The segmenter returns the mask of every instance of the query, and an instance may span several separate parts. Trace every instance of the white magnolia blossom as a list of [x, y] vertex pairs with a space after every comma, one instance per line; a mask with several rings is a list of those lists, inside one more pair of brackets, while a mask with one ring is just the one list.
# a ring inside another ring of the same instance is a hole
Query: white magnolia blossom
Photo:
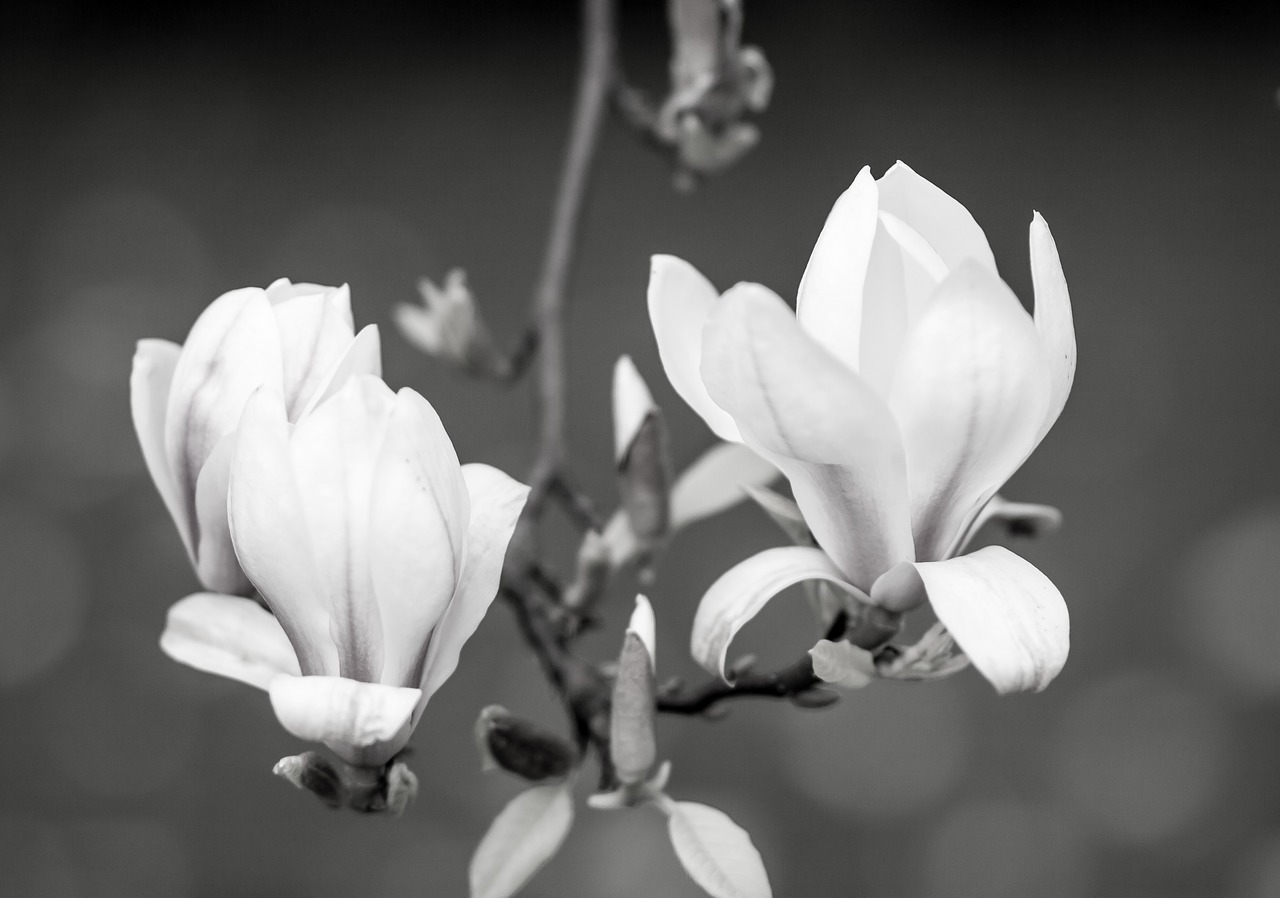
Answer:
[[359, 374], [294, 425], [282, 395], [271, 387], [260, 388], [246, 405], [231, 466], [229, 512], [234, 547], [242, 567], [273, 613], [247, 598], [209, 593], [190, 595], [171, 608], [161, 647], [178, 661], [267, 690], [283, 728], [301, 739], [326, 743], [344, 762], [369, 768], [384, 764], [403, 748], [428, 699], [455, 670], [461, 650], [495, 597], [506, 550], [529, 489], [491, 466], [462, 465], [432, 405], [410, 388], [394, 394], [379, 378]]
[[252, 589], [232, 550], [226, 512], [227, 485], [235, 433], [246, 400], [261, 385], [284, 396], [289, 421], [296, 421], [355, 374], [381, 374], [378, 328], [371, 324], [355, 334], [348, 288], [297, 284], [281, 278], [266, 288], [243, 288], [223, 294], [199, 316], [182, 347], [161, 338], [138, 341], [130, 383], [133, 421], [149, 472], [178, 530], [203, 587], [216, 592], [247, 595]]
[[684, 260], [655, 256], [648, 298], [662, 362], [675, 389], [723, 440], [743, 442], [782, 470], [820, 548], [777, 548], [743, 562], [713, 585], [699, 608], [694, 630], [694, 654], [706, 667], [723, 672], [724, 652], [735, 631], [778, 591], [801, 580], [824, 579], [890, 611], [904, 611], [926, 600], [977, 668], [1002, 692], [1046, 686], [1066, 661], [1069, 625], [1065, 603], [1054, 585], [1030, 564], [998, 546], [957, 558], [985, 506], [1034, 449], [1061, 412], [1073, 380], [1076, 352], [1068, 292], [1052, 235], [1037, 212], [1030, 227], [1031, 264], [1035, 293], [1033, 318], [999, 277], [984, 232], [961, 204], [899, 162], [877, 181], [866, 167], [836, 203], [818, 240], [799, 288], [795, 314], [779, 296], [759, 284], [740, 283], [722, 296]]

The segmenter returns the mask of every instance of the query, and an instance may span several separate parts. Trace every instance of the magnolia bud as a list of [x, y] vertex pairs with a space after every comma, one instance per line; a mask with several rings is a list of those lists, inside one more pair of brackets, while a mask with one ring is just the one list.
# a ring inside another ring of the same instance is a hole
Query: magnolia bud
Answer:
[[424, 352], [477, 375], [505, 378], [511, 374], [511, 362], [497, 350], [472, 294], [467, 286], [465, 272], [461, 269], [453, 269], [447, 274], [442, 288], [425, 278], [421, 278], [417, 286], [424, 305], [399, 304], [395, 310], [396, 324], [408, 341]]
[[484, 769], [501, 768], [531, 782], [562, 778], [570, 772], [577, 760], [577, 754], [567, 741], [556, 735], [512, 714], [501, 706], [493, 705], [483, 709], [477, 720], [475, 734]]
[[618, 469], [621, 498], [634, 534], [643, 542], [652, 542], [665, 536], [670, 522], [670, 467], [667, 455], [665, 428], [659, 411], [645, 383], [629, 357], [623, 355], [615, 365], [613, 383], [613, 408], [615, 439], [615, 461]]
[[645, 596], [637, 596], [636, 607], [624, 639], [612, 697], [610, 739], [610, 753], [618, 780], [625, 786], [643, 782], [656, 761], [656, 741], [654, 724], [656, 705], [655, 655], [655, 622], [652, 608]]

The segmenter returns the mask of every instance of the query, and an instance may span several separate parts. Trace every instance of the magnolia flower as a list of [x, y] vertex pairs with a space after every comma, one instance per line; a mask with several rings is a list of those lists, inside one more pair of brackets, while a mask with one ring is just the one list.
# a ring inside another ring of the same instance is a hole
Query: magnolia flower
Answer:
[[1052, 235], [1037, 212], [1029, 230], [1036, 313], [1030, 317], [998, 275], [987, 239], [966, 208], [899, 162], [877, 181], [865, 167], [835, 205], [819, 238], [799, 289], [795, 314], [776, 294], [757, 284], [741, 283], [722, 296], [692, 266], [671, 256], [654, 257], [649, 303], [662, 360], [674, 387], [720, 437], [748, 445], [783, 471], [818, 547], [775, 548], [743, 562], [714, 584], [698, 609], [693, 650], [702, 664], [720, 672], [731, 636], [773, 595], [795, 582], [819, 578], [836, 584], [859, 599], [898, 613], [927, 601], [972, 662], [1001, 692], [1044, 687], [1062, 668], [1068, 649], [1068, 616], [1061, 594], [1037, 569], [1001, 547], [991, 547], [957, 558], [984, 508], [1050, 429], [1063, 407], [1073, 378], [1076, 352], [1068, 293]]
[[221, 295], [199, 316], [182, 347], [161, 338], [139, 340], [130, 382], [133, 421], [149, 472], [174, 522], [202, 585], [215, 592], [246, 595], [252, 589], [232, 550], [226, 510], [227, 483], [236, 429], [245, 403], [254, 390], [263, 385], [284, 396], [289, 421], [296, 421], [355, 374], [381, 374], [378, 328], [371, 324], [355, 335], [348, 288], [295, 284], [281, 278], [265, 289], [244, 288]]
[[462, 646], [476, 628], [497, 592], [503, 557], [529, 490], [488, 465], [462, 465], [432, 405], [411, 389], [394, 393], [376, 376], [358, 375], [292, 427], [285, 399], [271, 387], [259, 389], [245, 407], [230, 473], [229, 515], [235, 550], [245, 571], [274, 614], [245, 598], [199, 592], [171, 608], [161, 647], [178, 661], [265, 689], [283, 728], [301, 739], [326, 743], [341, 760], [361, 768], [383, 765], [403, 748], [428, 699], [455, 670]]

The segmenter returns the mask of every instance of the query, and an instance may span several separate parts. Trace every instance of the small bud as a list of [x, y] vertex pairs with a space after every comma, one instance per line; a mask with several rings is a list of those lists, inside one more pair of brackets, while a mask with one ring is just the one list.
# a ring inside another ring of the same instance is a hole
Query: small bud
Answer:
[[831, 706], [840, 700], [840, 694], [832, 690], [822, 687], [815, 687], [799, 693], [792, 694], [788, 696], [791, 703], [798, 707], [806, 709], [819, 709]]
[[399, 304], [395, 310], [395, 321], [405, 338], [422, 351], [474, 374], [502, 379], [510, 375], [511, 363], [495, 348], [492, 338], [466, 282], [465, 271], [453, 268], [447, 275], [442, 288], [424, 277], [417, 286], [424, 305]]
[[577, 759], [577, 754], [566, 740], [515, 715], [500, 706], [492, 705], [483, 709], [477, 720], [475, 733], [484, 769], [488, 770], [498, 767], [531, 782], [563, 778], [571, 771]]
[[339, 808], [347, 804], [347, 790], [340, 775], [330, 762], [317, 752], [308, 751], [298, 755], [283, 758], [273, 767], [273, 773], [291, 783], [297, 788], [312, 792], [329, 807]]
[[656, 709], [656, 684], [654, 662], [654, 618], [652, 608], [645, 596], [637, 596], [636, 604], [619, 659], [611, 704], [610, 754], [619, 781], [625, 786], [641, 782], [647, 777], [656, 759], [655, 713]]
[[670, 522], [670, 493], [671, 473], [667, 453], [665, 427], [658, 409], [643, 379], [628, 356], [623, 355], [615, 364], [613, 382], [613, 409], [615, 440], [615, 461], [618, 470], [621, 498], [635, 536], [643, 543], [651, 543], [665, 536]]

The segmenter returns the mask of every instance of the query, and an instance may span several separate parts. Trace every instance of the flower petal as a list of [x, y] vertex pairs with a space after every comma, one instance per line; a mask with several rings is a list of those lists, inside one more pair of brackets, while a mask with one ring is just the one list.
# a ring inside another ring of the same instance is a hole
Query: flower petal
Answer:
[[855, 372], [860, 369], [860, 351], [864, 309], [864, 291], [877, 225], [879, 191], [869, 168], [864, 166], [848, 189], [837, 199], [817, 240], [798, 289], [796, 315], [803, 329]]
[[1063, 669], [1069, 650], [1069, 614], [1062, 596], [1053, 583], [1031, 564], [1003, 547], [990, 546], [965, 556], [944, 561], [915, 564], [924, 582], [934, 611], [975, 666], [1001, 693], [1032, 689], [1040, 691]]
[[370, 560], [373, 480], [397, 398], [379, 378], [364, 374], [351, 379], [331, 397], [295, 425], [290, 440], [292, 463], [307, 528], [315, 550], [316, 573], [321, 591], [317, 597], [329, 603], [329, 633], [338, 649], [340, 675], [367, 682], [380, 682], [383, 664], [383, 633]]
[[954, 269], [967, 259], [975, 259], [994, 274], [997, 270], [994, 257], [984, 232], [964, 206], [939, 188], [919, 175], [899, 160], [878, 182], [880, 193], [880, 208], [902, 220], [919, 232], [937, 252], [949, 269]]
[[1055, 242], [1045, 219], [1036, 211], [1029, 232], [1031, 267], [1035, 296], [1034, 321], [1044, 345], [1050, 368], [1051, 384], [1050, 402], [1039, 434], [1042, 438], [1056, 421], [1066, 403], [1074, 379], [1077, 352], [1069, 294]]
[[691, 649], [694, 659], [707, 670], [728, 680], [725, 670], [725, 658], [728, 647], [739, 629], [754, 617], [772, 597], [787, 587], [803, 581], [816, 579], [828, 581], [865, 600], [866, 596], [846, 582], [841, 571], [824, 552], [816, 548], [800, 547], [780, 547], [766, 550], [737, 564], [715, 581], [703, 597], [696, 612], [692, 630]]
[[195, 493], [199, 538], [196, 556], [196, 566], [199, 579], [207, 590], [234, 595], [246, 596], [253, 592], [252, 585], [242, 570], [236, 557], [231, 537], [228, 509], [228, 493], [231, 467], [236, 441], [236, 433], [230, 433], [222, 438], [207, 459], [198, 476]]
[[228, 508], [233, 544], [242, 568], [270, 606], [291, 641], [304, 675], [338, 673], [337, 651], [329, 634], [329, 608], [320, 584], [313, 541], [304, 514], [289, 449], [289, 428], [280, 394], [262, 388], [248, 401], [240, 424], [231, 471]]
[[703, 330], [717, 304], [718, 293], [708, 280], [690, 264], [674, 256], [656, 255], [652, 257], [648, 294], [648, 307], [662, 365], [674, 389], [721, 439], [731, 442], [741, 442], [738, 429], [730, 416], [710, 398], [700, 376]]
[[272, 306], [276, 318], [282, 354], [283, 387], [287, 410], [291, 421], [296, 421], [311, 398], [327, 383], [330, 373], [345, 354], [353, 339], [353, 331], [341, 312], [325, 294], [295, 296]]
[[343, 761], [360, 766], [381, 766], [403, 748], [412, 730], [410, 720], [421, 693], [417, 689], [362, 682], [341, 677], [304, 676], [275, 678], [269, 685], [271, 703], [281, 725], [293, 735], [306, 741], [326, 743]]
[[612, 412], [614, 431], [615, 463], [621, 464], [645, 421], [658, 410], [646, 383], [629, 356], [623, 354], [615, 363], [612, 385]]
[[195, 514], [195, 492], [198, 473], [220, 439], [236, 428], [245, 403], [253, 391], [264, 384], [279, 390], [281, 382], [281, 356], [275, 320], [263, 289], [247, 288], [226, 293], [204, 310], [192, 328], [174, 370], [165, 423], [165, 448], [182, 502], [190, 519], [189, 526], [193, 547], [200, 541]]
[[1021, 536], [1038, 536], [1056, 531], [1062, 524], [1063, 516], [1060, 510], [1052, 506], [1039, 504], [1012, 502], [997, 494], [992, 497], [969, 525], [957, 548], [956, 554], [963, 553], [968, 544], [987, 523], [993, 520], [1003, 522], [1008, 533]]
[[494, 467], [480, 464], [469, 464], [461, 467], [470, 497], [470, 518], [466, 540], [466, 557], [455, 595], [432, 635], [424, 667], [422, 685], [422, 705], [456, 669], [462, 647], [478, 626], [498, 590], [501, 572], [508, 545], [530, 489]]
[[172, 378], [182, 347], [167, 340], [145, 339], [139, 341], [133, 360], [130, 381], [132, 419], [146, 465], [159, 494], [176, 525], [194, 566], [195, 556], [189, 513], [183, 504], [183, 494], [174, 477], [165, 448], [165, 421]]
[[160, 639], [160, 647], [171, 658], [196, 669], [226, 677], [266, 690], [273, 679], [282, 674], [300, 676], [298, 661], [288, 638], [275, 617], [251, 599], [210, 593], [196, 593], [176, 602], [168, 611], [165, 629]]
[[934, 560], [947, 557], [968, 522], [1030, 453], [1049, 398], [1048, 366], [1033, 324], [1008, 287], [989, 270], [970, 260], [944, 280], [927, 313], [907, 338], [888, 401], [900, 426], [906, 454], [917, 560]]
[[746, 498], [748, 488], [765, 486], [775, 480], [780, 474], [777, 467], [744, 444], [720, 442], [712, 446], [679, 475], [672, 489], [670, 527], [673, 532], [694, 522], [726, 510]]
[[436, 412], [425, 398], [406, 387], [397, 394], [372, 483], [369, 556], [382, 627], [384, 660], [380, 681], [390, 685], [418, 685], [430, 637], [454, 595], [464, 562], [470, 499], [453, 446]]
[[308, 401], [301, 415], [308, 415], [317, 406], [336, 392], [351, 378], [362, 374], [380, 377], [382, 372], [379, 330], [376, 325], [366, 325], [354, 338]]
[[757, 284], [740, 284], [726, 294], [705, 333], [703, 376], [714, 399], [733, 414], [747, 444], [778, 465], [791, 482], [795, 497], [816, 539], [854, 584], [867, 589], [875, 577], [893, 564], [913, 558], [904, 455], [897, 427], [885, 403], [862, 379], [803, 332], [783, 300]]

